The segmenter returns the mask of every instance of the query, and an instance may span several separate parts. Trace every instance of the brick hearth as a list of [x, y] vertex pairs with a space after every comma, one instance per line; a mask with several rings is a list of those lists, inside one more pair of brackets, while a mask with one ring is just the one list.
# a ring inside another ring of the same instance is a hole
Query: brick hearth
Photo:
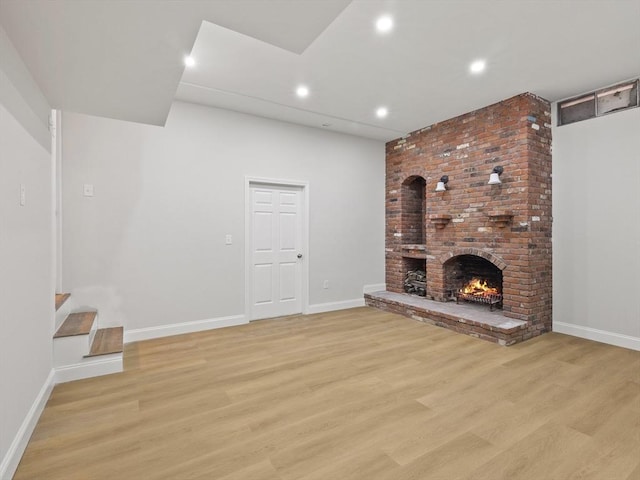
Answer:
[[491, 311], [487, 308], [480, 309], [473, 305], [439, 302], [411, 295], [385, 291], [364, 294], [367, 305], [406, 316], [427, 323], [447, 328], [476, 337], [496, 342], [507, 346], [532, 337], [534, 335], [527, 331], [527, 322], [507, 318], [500, 311]]
[[[511, 344], [551, 330], [551, 131], [549, 102], [527, 93], [414, 132], [386, 144], [386, 284], [389, 293], [401, 294], [400, 297], [383, 294], [366, 295], [366, 304], [388, 309], [459, 331], [504, 344]], [[459, 305], [447, 303], [454, 295], [457, 267], [468, 256], [480, 257], [491, 263], [502, 276], [503, 307], [492, 315], [497, 325], [484, 322], [488, 307], [480, 305]], [[417, 268], [426, 270], [426, 299], [404, 295], [404, 278], [407, 272]], [[504, 167], [500, 185], [487, 185], [489, 176], [495, 166]], [[435, 192], [436, 184], [444, 174], [450, 178], [445, 192]], [[511, 325], [505, 329], [495, 328], [498, 324]]]

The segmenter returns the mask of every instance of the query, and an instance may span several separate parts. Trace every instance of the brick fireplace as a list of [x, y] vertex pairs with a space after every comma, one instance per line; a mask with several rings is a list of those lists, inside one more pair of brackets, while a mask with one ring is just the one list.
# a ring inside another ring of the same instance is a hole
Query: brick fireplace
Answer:
[[[552, 261], [551, 256], [551, 145], [550, 104], [533, 94], [525, 93], [473, 112], [413, 132], [386, 145], [386, 291], [365, 295], [367, 304], [389, 310], [505, 345], [509, 345], [551, 330]], [[478, 277], [500, 292], [495, 307], [463, 301], [456, 305], [456, 298], [463, 284]], [[405, 282], [408, 271], [426, 271], [423, 297], [405, 294]], [[489, 185], [488, 180], [495, 167], [502, 167], [499, 184]], [[449, 176], [445, 191], [436, 191], [436, 185], [443, 175]]]

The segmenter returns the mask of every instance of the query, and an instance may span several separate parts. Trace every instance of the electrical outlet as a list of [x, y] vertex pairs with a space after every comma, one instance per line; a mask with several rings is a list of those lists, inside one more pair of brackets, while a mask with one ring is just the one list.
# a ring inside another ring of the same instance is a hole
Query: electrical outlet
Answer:
[[20, 206], [25, 206], [26, 202], [26, 188], [25, 184], [20, 184]]
[[85, 197], [93, 197], [94, 195], [94, 188], [93, 184], [84, 184], [83, 187], [83, 193]]
[[231, 234], [227, 234], [225, 237], [225, 244], [227, 245], [231, 245], [232, 243], [232, 236]]
[[328, 280], [324, 280], [323, 285], [323, 289], [328, 289], [329, 287], [329, 282]]

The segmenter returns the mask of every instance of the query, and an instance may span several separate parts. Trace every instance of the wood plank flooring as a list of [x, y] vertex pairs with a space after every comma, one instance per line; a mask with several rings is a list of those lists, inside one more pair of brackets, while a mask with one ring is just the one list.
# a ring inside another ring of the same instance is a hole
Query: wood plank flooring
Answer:
[[19, 466], [14, 479], [79, 479], [354, 480], [640, 480], [640, 353], [554, 333], [507, 348], [385, 312], [365, 307], [344, 311], [255, 322], [248, 325], [129, 344], [124, 353], [125, 373], [56, 385]]

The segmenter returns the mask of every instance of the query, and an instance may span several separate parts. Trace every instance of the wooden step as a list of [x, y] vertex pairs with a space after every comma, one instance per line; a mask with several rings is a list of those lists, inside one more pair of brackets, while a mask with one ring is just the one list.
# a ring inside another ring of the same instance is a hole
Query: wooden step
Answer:
[[56, 311], [61, 307], [70, 296], [70, 293], [61, 293], [59, 294], [55, 294], [55, 307]]
[[110, 328], [98, 329], [95, 335], [89, 354], [84, 357], [90, 357], [123, 352], [123, 327], [112, 327]]
[[94, 321], [97, 315], [97, 312], [77, 312], [69, 315], [62, 324], [53, 337], [56, 338], [80, 335], [85, 335], [90, 333]]

